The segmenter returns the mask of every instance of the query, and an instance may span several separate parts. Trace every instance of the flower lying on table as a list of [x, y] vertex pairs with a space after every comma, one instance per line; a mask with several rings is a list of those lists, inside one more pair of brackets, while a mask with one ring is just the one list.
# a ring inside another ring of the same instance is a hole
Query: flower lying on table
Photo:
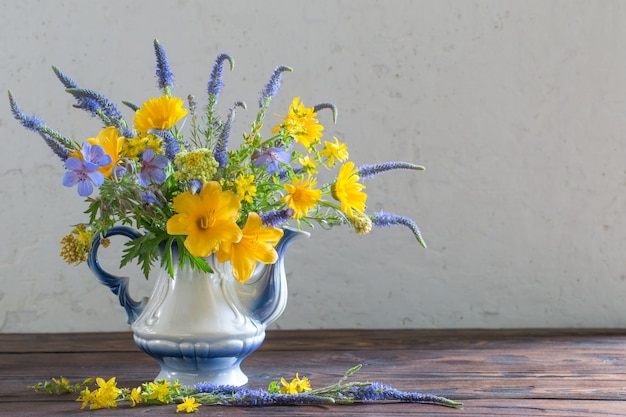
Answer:
[[297, 376], [288, 383], [283, 377], [280, 382], [273, 381], [266, 390], [201, 383], [191, 387], [182, 387], [177, 381], [171, 382], [163, 380], [145, 383], [135, 388], [118, 388], [115, 376], [108, 380], [96, 378], [97, 388], [92, 391], [89, 387], [93, 385], [94, 380], [90, 378], [80, 383], [71, 384], [66, 378], [54, 379], [38, 383], [32, 387], [37, 391], [44, 390], [51, 394], [57, 394], [81, 392], [77, 401], [82, 402], [81, 410], [85, 408], [95, 409], [117, 407], [118, 403], [129, 402], [131, 407], [139, 405], [157, 405], [178, 404], [176, 412], [194, 413], [202, 405], [246, 406], [253, 407], [287, 405], [317, 405], [350, 404], [362, 402], [382, 402], [386, 401], [433, 404], [457, 408], [463, 404], [440, 396], [407, 391], [400, 391], [377, 382], [357, 382], [343, 383], [361, 368], [361, 364], [348, 370], [337, 383], [322, 388], [312, 389], [308, 378]]
[[[75, 106], [99, 118], [105, 126], [100, 132], [80, 143], [64, 136], [35, 116], [28, 116], [21, 109], [10, 90], [9, 97], [12, 114], [23, 126], [39, 134], [64, 164], [66, 171], [61, 181], [64, 186], [77, 188], [79, 196], [87, 198], [89, 222], [75, 226], [70, 234], [63, 238], [61, 254], [69, 264], [86, 261], [93, 237], [101, 235], [117, 224], [131, 225], [144, 233], [141, 237], [127, 242], [122, 266], [136, 258], [147, 278], [154, 261], [159, 259], [173, 277], [171, 246], [175, 243], [180, 250], [180, 261], [206, 272], [212, 271], [204, 258], [214, 253], [220, 262], [230, 261], [236, 278], [243, 283], [250, 277], [257, 262], [271, 264], [277, 261], [275, 246], [282, 236], [281, 226], [289, 221], [309, 225], [316, 222], [324, 228], [349, 224], [358, 235], [368, 233], [373, 226], [401, 225], [410, 228], [420, 244], [425, 245], [417, 225], [410, 218], [386, 212], [367, 214], [365, 186], [360, 181], [387, 171], [399, 169], [422, 170], [422, 166], [406, 162], [393, 162], [356, 166], [349, 158], [347, 146], [337, 138], [322, 142], [324, 128], [318, 119], [318, 111], [329, 109], [336, 120], [337, 108], [329, 102], [308, 107], [296, 97], [282, 118], [265, 138], [261, 132], [269, 105], [279, 89], [283, 73], [292, 69], [284, 66], [276, 67], [260, 96], [258, 113], [238, 148], [229, 149], [231, 131], [237, 108], [247, 108], [243, 102], [234, 103], [223, 119], [217, 115], [217, 105], [223, 85], [223, 72], [226, 64], [233, 68], [234, 61], [228, 54], [220, 54], [214, 64], [207, 87], [207, 102], [202, 115], [193, 95], [186, 101], [173, 95], [173, 75], [162, 46], [155, 40], [158, 85], [163, 94], [140, 105], [124, 102], [133, 112], [132, 124], [128, 123], [116, 106], [101, 93], [79, 87], [77, 83], [57, 68], [52, 67], [56, 75], [76, 101]], [[338, 168], [334, 181], [318, 184], [319, 170]]]

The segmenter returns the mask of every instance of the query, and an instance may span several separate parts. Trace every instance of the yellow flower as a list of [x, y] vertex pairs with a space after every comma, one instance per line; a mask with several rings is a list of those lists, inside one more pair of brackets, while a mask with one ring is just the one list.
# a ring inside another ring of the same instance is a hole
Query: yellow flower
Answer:
[[193, 413], [197, 411], [201, 404], [197, 402], [195, 398], [191, 397], [183, 397], [183, 402], [177, 406], [176, 413], [184, 411], [187, 413]]
[[187, 191], [173, 198], [172, 209], [178, 213], [168, 220], [166, 226], [168, 235], [186, 235], [185, 246], [192, 256], [208, 256], [223, 242], [237, 242], [242, 238], [242, 233], [236, 223], [240, 208], [240, 199], [231, 191], [223, 191], [219, 183], [215, 181], [211, 181], [204, 184], [199, 194], [193, 194]]
[[148, 396], [148, 399], [152, 400], [156, 399], [162, 403], [169, 403], [171, 398], [170, 397], [172, 393], [169, 387], [171, 383], [164, 380], [160, 380], [156, 383], [150, 382], [148, 385], [150, 392]]
[[86, 230], [86, 226], [84, 224], [80, 224], [73, 229], [71, 233], [63, 237], [60, 242], [61, 246], [60, 256], [69, 264], [79, 264], [87, 260], [89, 252], [91, 249], [92, 237], [92, 233]]
[[309, 391], [311, 390], [311, 386], [307, 377], [300, 379], [298, 373], [296, 373], [296, 377], [289, 383], [283, 378], [281, 378], [281, 384], [284, 386], [278, 391], [282, 394], [296, 394]]
[[142, 399], [141, 394], [142, 388], [141, 387], [137, 387], [132, 389], [131, 393], [129, 398], [131, 402], [131, 407], [135, 407], [138, 404], [142, 402]]
[[320, 151], [320, 155], [328, 158], [327, 166], [331, 167], [335, 165], [335, 157], [338, 161], [343, 162], [347, 160], [349, 156], [347, 149], [347, 145], [344, 143], [340, 143], [336, 137], [334, 137], [335, 143], [331, 142], [325, 141], [324, 145], [324, 149]]
[[293, 180], [293, 184], [285, 184], [284, 187], [289, 194], [285, 195], [281, 200], [282, 202], [286, 202], [289, 208], [294, 209], [294, 218], [299, 219], [306, 215], [310, 209], [314, 208], [321, 197], [321, 190], [313, 189], [316, 185], [316, 178], [309, 176], [306, 180], [302, 181], [296, 176]]
[[95, 396], [95, 392], [91, 392], [87, 386], [85, 389], [81, 391], [79, 396], [75, 401], [79, 402], [82, 401], [81, 410], [83, 410], [86, 406], [94, 401]]
[[299, 97], [296, 97], [292, 102], [287, 115], [284, 119], [283, 123], [276, 126], [272, 129], [272, 133], [275, 133], [282, 129], [296, 141], [302, 144], [308, 149], [317, 144], [322, 136], [322, 132], [324, 128], [317, 119], [313, 108], [306, 108], [303, 103], [299, 103]]
[[354, 211], [361, 212], [365, 212], [365, 203], [367, 198], [367, 194], [361, 191], [365, 186], [356, 182], [359, 180], [358, 171], [354, 166], [352, 161], [346, 163], [340, 168], [337, 179], [331, 187], [331, 193], [334, 198], [341, 203], [341, 210], [350, 217], [354, 217]]
[[240, 198], [249, 203], [253, 203], [253, 197], [256, 196], [257, 190], [256, 188], [254, 175], [242, 176], [244, 175], [238, 177], [235, 181], [235, 185], [237, 190], [237, 194], [238, 194]]
[[[96, 378], [96, 382], [99, 388], [92, 392], [90, 396], [90, 400], [92, 403], [89, 409], [96, 409], [113, 407], [117, 407], [117, 399], [120, 393], [120, 389], [117, 387], [115, 377], [113, 377], [106, 381], [102, 378]], [[83, 403], [83, 408], [85, 404]]]
[[158, 98], [152, 98], [143, 104], [141, 108], [137, 110], [133, 119], [135, 125], [134, 129], [141, 133], [145, 133], [152, 129], [166, 130], [171, 128], [180, 120], [187, 115], [188, 111], [182, 107], [184, 102], [181, 98], [172, 97], [165, 95]]
[[316, 174], [318, 165], [316, 161], [312, 159], [307, 155], [307, 156], [298, 159], [299, 162], [302, 166], [303, 170], [311, 174]]
[[191, 151], [182, 151], [176, 155], [174, 162], [176, 169], [174, 173], [174, 178], [178, 181], [184, 181], [197, 180], [204, 183], [211, 180], [217, 171], [218, 163], [215, 159], [211, 150], [204, 148], [199, 148]]
[[162, 139], [155, 135], [149, 134], [147, 135], [138, 136], [131, 138], [127, 138], [124, 143], [120, 152], [120, 156], [136, 159], [139, 154], [150, 148], [156, 153], [162, 153]]
[[231, 263], [234, 277], [241, 282], [247, 281], [253, 273], [257, 263], [272, 264], [276, 262], [278, 256], [274, 248], [282, 236], [284, 232], [280, 229], [269, 227], [264, 227], [261, 218], [257, 213], [252, 212], [248, 214], [245, 226], [242, 230], [242, 237], [240, 241], [236, 243], [227, 243], [221, 244], [216, 254], [219, 262], [225, 262], [229, 260]]

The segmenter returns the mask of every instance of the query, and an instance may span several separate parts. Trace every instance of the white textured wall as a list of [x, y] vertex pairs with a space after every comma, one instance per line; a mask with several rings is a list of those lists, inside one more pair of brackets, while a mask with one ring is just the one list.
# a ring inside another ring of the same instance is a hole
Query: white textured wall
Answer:
[[[335, 135], [348, 142], [351, 157], [357, 164], [405, 159], [427, 165], [425, 173], [392, 173], [367, 181], [370, 210], [384, 209], [411, 216], [419, 223], [430, 248], [421, 250], [406, 229], [377, 230], [360, 238], [345, 231], [314, 231], [311, 239], [295, 243], [287, 257], [291, 296], [287, 310], [275, 326], [282, 328], [400, 328], [624, 326], [626, 322], [626, 77], [626, 3], [619, 1], [248, 1], [17, 1], [0, 3], [0, 79], [5, 90], [12, 89], [26, 113], [36, 113], [55, 128], [81, 141], [101, 128], [99, 122], [71, 107], [72, 101], [49, 69], [54, 63], [84, 86], [101, 92], [118, 103], [123, 99], [140, 102], [156, 94], [152, 40], [158, 38], [166, 49], [177, 81], [176, 94], [202, 97], [213, 60], [219, 52], [230, 52], [236, 59], [236, 72], [226, 74], [223, 104], [241, 98], [254, 107], [259, 91], [276, 64], [291, 65], [295, 71], [284, 76], [283, 87], [270, 112], [283, 114], [292, 97], [299, 95], [308, 104], [332, 100], [340, 109], [339, 124], [332, 126], [326, 114], [327, 136]], [[73, 223], [84, 221], [84, 205], [75, 190], [61, 187], [62, 166], [38, 137], [13, 121], [6, 98], [0, 100], [0, 197], [3, 238], [0, 242], [0, 332], [44, 332], [126, 330], [124, 313], [113, 296], [92, 277], [86, 266], [69, 267], [58, 256], [58, 241]], [[239, 112], [234, 134], [246, 130], [254, 111]], [[151, 282], [134, 281], [136, 294], [147, 292]]]

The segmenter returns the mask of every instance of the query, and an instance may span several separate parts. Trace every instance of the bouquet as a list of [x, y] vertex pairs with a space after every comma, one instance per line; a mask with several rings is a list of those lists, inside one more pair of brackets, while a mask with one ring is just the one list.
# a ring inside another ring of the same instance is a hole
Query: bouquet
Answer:
[[[10, 90], [8, 94], [13, 116], [26, 128], [39, 134], [66, 168], [60, 182], [67, 187], [76, 187], [79, 196], [86, 198], [88, 221], [71, 226], [73, 231], [61, 239], [61, 255], [67, 263], [76, 264], [86, 261], [94, 236], [101, 236], [114, 225], [128, 225], [142, 231], [142, 236], [126, 243], [121, 267], [136, 258], [147, 278], [153, 265], [158, 262], [173, 276], [175, 247], [182, 265], [188, 264], [202, 271], [212, 272], [205, 258], [214, 254], [220, 262], [230, 262], [236, 279], [244, 283], [252, 274], [257, 262], [271, 264], [277, 261], [275, 246], [283, 234], [281, 226], [291, 222], [300, 227], [317, 224], [326, 229], [342, 225], [353, 228], [357, 234], [367, 234], [372, 227], [407, 226], [422, 246], [426, 246], [416, 223], [408, 217], [386, 212], [367, 213], [364, 179], [396, 169], [423, 170], [422, 166], [407, 162], [389, 162], [357, 166], [350, 160], [347, 145], [337, 138], [322, 141], [324, 126], [318, 121], [318, 112], [328, 110], [336, 121], [338, 108], [330, 102], [307, 107], [298, 96], [267, 132], [263, 129], [270, 103], [279, 90], [283, 74], [292, 68], [277, 66], [260, 94], [257, 113], [248, 130], [242, 134], [239, 146], [230, 148], [231, 134], [236, 111], [248, 108], [244, 102], [235, 102], [224, 115], [218, 114], [218, 102], [223, 85], [223, 75], [226, 65], [233, 71], [234, 59], [224, 52], [216, 58], [208, 81], [205, 102], [201, 107], [191, 94], [185, 100], [173, 94], [174, 78], [163, 46], [155, 39], [156, 77], [161, 94], [142, 103], [124, 102], [132, 114], [131, 124], [110, 100], [96, 91], [79, 87], [76, 82], [56, 67], [52, 68], [57, 77], [76, 101], [75, 107], [86, 111], [102, 122], [103, 128], [92, 137], [79, 142], [63, 135], [36, 116], [24, 114]], [[321, 170], [335, 171], [330, 182], [317, 184]]]

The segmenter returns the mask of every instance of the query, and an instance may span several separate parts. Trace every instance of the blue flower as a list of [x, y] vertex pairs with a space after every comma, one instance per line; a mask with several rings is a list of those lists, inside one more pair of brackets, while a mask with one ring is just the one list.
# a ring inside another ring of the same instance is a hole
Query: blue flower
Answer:
[[141, 168], [138, 177], [138, 181], [140, 185], [147, 187], [151, 181], [157, 184], [162, 184], [166, 178], [166, 174], [164, 170], [168, 165], [169, 161], [165, 156], [159, 154], [155, 154], [151, 148], [147, 148], [142, 155]]
[[156, 75], [158, 80], [158, 85], [160, 89], [169, 89], [173, 84], [173, 80], [174, 76], [170, 69], [164, 48], [159, 44], [158, 40], [154, 39], [154, 46], [157, 63]]
[[407, 217], [385, 212], [381, 211], [371, 216], [372, 224], [378, 227], [388, 227], [397, 225], [401, 225], [406, 227], [410, 229], [420, 244], [426, 249], [426, 244], [422, 237], [420, 230], [416, 223], [411, 219]]
[[100, 187], [104, 181], [104, 175], [96, 169], [111, 164], [112, 160], [110, 156], [106, 154], [103, 148], [99, 145], [92, 145], [85, 142], [81, 150], [83, 160], [73, 157], [67, 158], [65, 165], [68, 170], [64, 175], [61, 183], [68, 188], [78, 184], [77, 191], [80, 196], [86, 197], [92, 194], [94, 185]]
[[266, 169], [269, 174], [280, 172], [280, 163], [287, 164], [291, 164], [291, 154], [285, 151], [285, 145], [280, 147], [272, 147], [263, 152], [255, 150], [252, 156], [254, 166], [259, 166], [266, 165]]
[[292, 69], [286, 66], [279, 66], [276, 67], [263, 91], [262, 90], [261, 95], [259, 101], [259, 107], [263, 108], [267, 108], [272, 97], [277, 94], [280, 88], [282, 73], [286, 71], [292, 71]]

